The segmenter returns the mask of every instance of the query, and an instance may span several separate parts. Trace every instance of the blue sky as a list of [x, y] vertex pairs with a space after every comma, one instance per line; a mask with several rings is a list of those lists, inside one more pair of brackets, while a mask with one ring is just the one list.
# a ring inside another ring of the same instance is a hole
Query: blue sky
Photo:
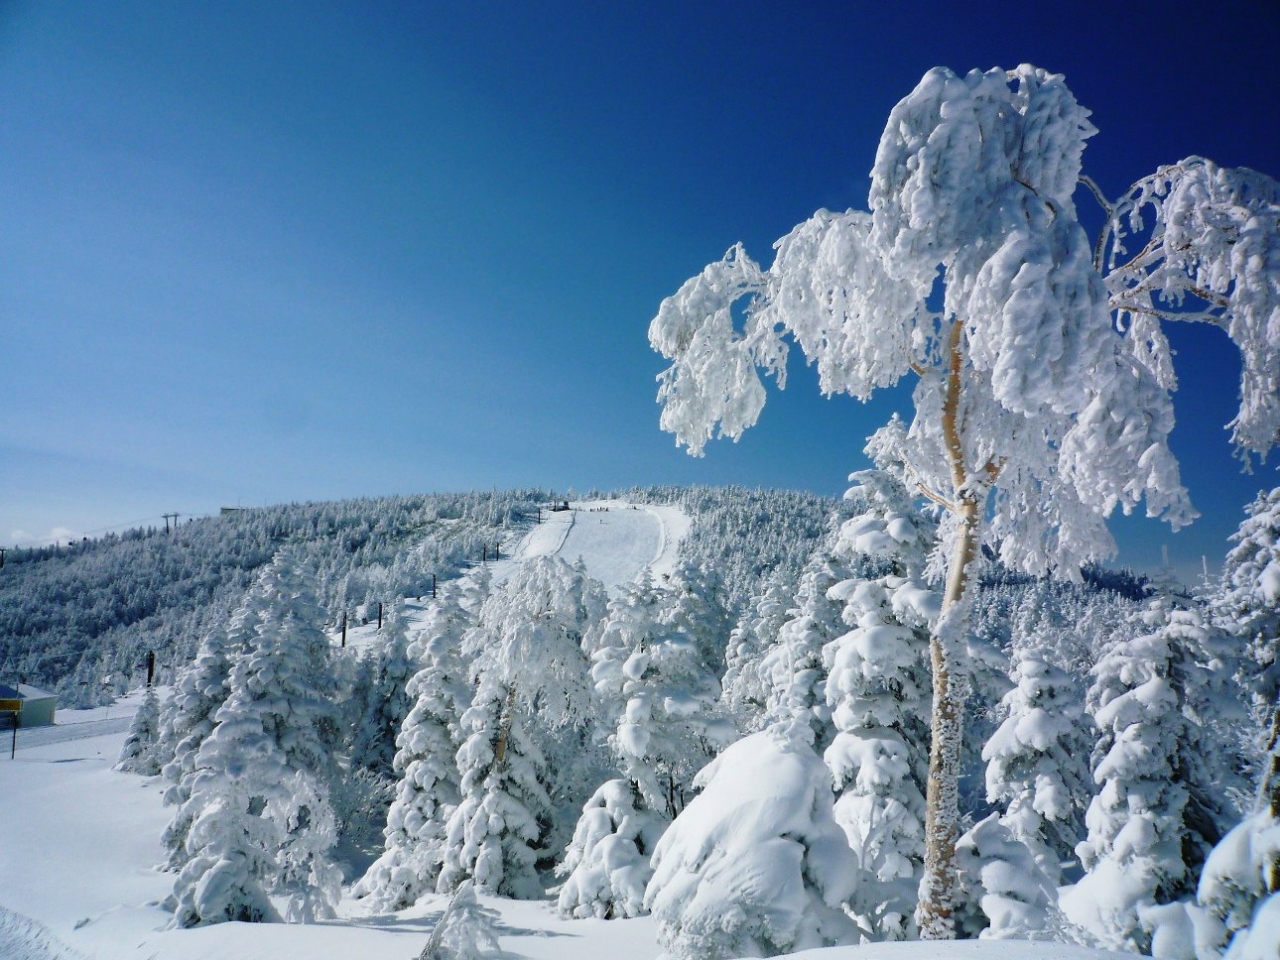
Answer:
[[[839, 492], [849, 471], [863, 466], [862, 442], [906, 397], [892, 393], [865, 407], [849, 399], [822, 400], [807, 370], [771, 399], [757, 428], [693, 460], [658, 429], [654, 377], [665, 364], [647, 347], [646, 328], [661, 299], [738, 239], [767, 261], [771, 242], [819, 207], [866, 207], [867, 176], [888, 110], [935, 64], [962, 70], [1027, 61], [1062, 73], [1101, 131], [1086, 151], [1086, 170], [1112, 195], [1157, 166], [1194, 153], [1280, 175], [1275, 106], [1280, 90], [1280, 7], [1266, 0], [1217, 4], [1213, 15], [1167, 21], [1168, 4], [991, 5], [844, 3], [141, 3], [2, 3], [0, 11], [0, 344], [6, 364], [0, 418], [0, 545], [216, 508], [351, 496], [532, 485], [582, 489], [656, 483], [737, 483]], [[1273, 464], [1240, 476], [1223, 433], [1237, 394], [1234, 349], [1212, 330], [1180, 333], [1177, 451], [1203, 520], [1176, 536], [1146, 521], [1118, 521], [1123, 563], [1151, 567], [1165, 544], [1181, 568], [1219, 560], [1247, 500], [1276, 481]]]

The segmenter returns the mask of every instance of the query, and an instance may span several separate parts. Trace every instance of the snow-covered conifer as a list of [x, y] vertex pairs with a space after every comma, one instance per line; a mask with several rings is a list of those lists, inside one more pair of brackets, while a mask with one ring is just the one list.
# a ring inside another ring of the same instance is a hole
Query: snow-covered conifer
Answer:
[[533, 899], [543, 894], [535, 869], [546, 821], [551, 817], [551, 800], [545, 787], [545, 756], [526, 732], [524, 715], [519, 704], [519, 690], [513, 680], [504, 679], [496, 669], [482, 671], [472, 703], [460, 720], [465, 739], [457, 753], [461, 800], [448, 819], [443, 846], [443, 862], [437, 885], [438, 892], [452, 892], [470, 878], [482, 892], [519, 899]]
[[806, 722], [799, 720], [748, 736], [726, 749], [696, 777], [701, 790], [662, 836], [653, 857], [654, 874], [646, 890], [645, 903], [657, 919], [659, 944], [676, 960], [706, 960], [785, 953], [851, 941], [858, 931], [840, 907], [855, 892], [857, 863], [832, 815], [830, 774], [812, 747], [812, 732]]
[[605, 919], [634, 917], [645, 913], [644, 892], [652, 873], [650, 857], [668, 821], [647, 808], [634, 782], [626, 778], [617, 778], [605, 782], [585, 804], [563, 862], [556, 871], [566, 878], [558, 895], [557, 908], [562, 915], [577, 918], [597, 917]]
[[853, 571], [836, 555], [833, 531], [810, 558], [802, 573], [794, 605], [788, 612], [788, 618], [779, 629], [775, 643], [762, 660], [760, 670], [766, 686], [766, 720], [768, 724], [785, 723], [799, 716], [813, 728], [818, 744], [823, 747], [832, 734], [829, 712], [823, 690], [826, 675], [822, 652], [824, 646], [846, 629], [841, 619], [842, 603], [827, 597], [829, 588], [849, 578]]
[[1015, 836], [998, 814], [993, 813], [966, 832], [956, 846], [963, 887], [969, 895], [956, 912], [957, 933], [963, 938], [978, 936], [997, 939], [1049, 939], [1061, 922], [1057, 909], [1057, 887], [1044, 862], [1025, 841]]
[[340, 873], [327, 857], [336, 840], [336, 825], [329, 799], [339, 735], [334, 704], [329, 700], [327, 666], [330, 644], [321, 629], [323, 616], [293, 555], [279, 554], [261, 577], [262, 607], [251, 643], [233, 665], [229, 696], [215, 716], [215, 726], [196, 754], [189, 796], [177, 815], [191, 824], [185, 845], [189, 860], [175, 883], [176, 920], [180, 925], [272, 917], [261, 909], [261, 893], [278, 893], [288, 897], [286, 919], [304, 921], [332, 915], [340, 887]]
[[187, 860], [186, 839], [194, 809], [185, 807], [199, 749], [214, 727], [216, 714], [228, 697], [233, 662], [253, 639], [263, 603], [262, 583], [265, 572], [255, 581], [226, 624], [215, 624], [205, 633], [192, 663], [179, 677], [163, 711], [159, 752], [170, 757], [161, 770], [166, 785], [164, 803], [176, 808], [174, 816], [162, 835], [161, 843], [166, 852], [165, 868], [178, 871]]
[[1087, 704], [1101, 733], [1095, 753], [1094, 778], [1100, 789], [1085, 814], [1088, 836], [1076, 848], [1087, 874], [1061, 898], [1067, 917], [1115, 948], [1150, 949], [1151, 931], [1140, 922], [1140, 908], [1188, 897], [1205, 856], [1234, 817], [1229, 800], [1233, 763], [1222, 743], [1211, 746], [1203, 734], [1210, 711], [1224, 699], [1212, 693], [1224, 681], [1221, 664], [1213, 661], [1215, 638], [1199, 608], [1179, 609], [1163, 596], [1153, 601], [1143, 615], [1141, 635], [1117, 641], [1096, 666]]
[[123, 745], [115, 767], [118, 771], [146, 776], [155, 776], [161, 772], [160, 758], [157, 754], [160, 720], [160, 709], [158, 697], [153, 687], [147, 687], [143, 700], [134, 716], [128, 735]]
[[1014, 838], [1026, 843], [1055, 887], [1061, 880], [1059, 863], [1071, 855], [1079, 838], [1077, 833], [1086, 799], [1091, 793], [1087, 759], [1091, 747], [1084, 724], [1083, 706], [1077, 684], [1063, 671], [1046, 662], [1030, 637], [1028, 644], [1016, 652], [1011, 678], [1016, 685], [1002, 700], [1003, 721], [983, 748], [987, 799], [1001, 808], [1000, 822]]
[[864, 568], [887, 571], [886, 575], [868, 579], [850, 578], [828, 589], [828, 598], [843, 605], [842, 619], [849, 628], [824, 645], [823, 656], [828, 672], [824, 691], [837, 733], [824, 754], [838, 792], [834, 813], [862, 867], [862, 882], [850, 909], [864, 929], [876, 939], [902, 939], [912, 936], [924, 850], [924, 786], [927, 773], [930, 683], [928, 652], [930, 620], [937, 616], [940, 598], [916, 579], [925, 563], [930, 524], [913, 509], [902, 486], [881, 471], [867, 471], [853, 476], [860, 483], [845, 495], [863, 511], [841, 524], [838, 546], [849, 558], [862, 558]]
[[726, 651], [726, 668], [722, 683], [722, 698], [726, 711], [744, 732], [755, 732], [764, 724], [767, 699], [767, 686], [760, 669], [762, 660], [777, 638], [781, 626], [786, 622], [788, 610], [793, 598], [793, 591], [783, 580], [771, 579], [763, 595], [754, 602], [750, 611], [741, 618], [730, 634]]
[[353, 763], [388, 776], [392, 775], [396, 746], [396, 738], [413, 704], [407, 689], [408, 683], [419, 667], [408, 655], [409, 640], [407, 615], [401, 602], [391, 605], [379, 638], [380, 642], [364, 667], [368, 671], [369, 681], [364, 688], [364, 700], [351, 739], [351, 757]]
[[398, 734], [394, 770], [399, 776], [395, 798], [387, 814], [384, 851], [352, 889], [355, 897], [368, 897], [371, 910], [385, 912], [409, 907], [424, 893], [433, 890], [443, 862], [444, 828], [459, 799], [459, 777], [455, 756], [460, 743], [459, 721], [470, 702], [470, 688], [460, 650], [463, 635], [473, 624], [473, 612], [462, 606], [466, 591], [462, 584], [450, 584], [428, 611], [425, 624], [413, 641], [413, 652], [423, 666], [410, 680], [405, 690], [414, 703]]
[[[594, 717], [590, 665], [582, 646], [590, 625], [602, 617], [607, 602], [603, 586], [586, 575], [583, 564], [571, 565], [557, 557], [540, 557], [524, 562], [510, 579], [493, 590], [480, 608], [477, 626], [467, 634], [463, 648], [472, 652], [476, 692], [461, 722], [464, 740], [456, 755], [462, 799], [448, 820], [444, 864], [436, 887], [442, 892], [454, 890], [463, 879], [473, 878], [479, 891], [529, 899], [542, 893], [534, 868], [550, 830], [556, 828], [555, 807], [567, 807], [576, 813], [587, 794], [575, 774], [580, 760], [583, 727]], [[541, 744], [562, 746], [550, 767]]]
[[480, 960], [501, 955], [497, 934], [499, 913], [480, 904], [471, 881], [464, 881], [457, 889], [423, 950], [417, 960]]
[[[1242, 952], [1261, 909], [1268, 897], [1275, 899], [1274, 872], [1280, 859], [1280, 826], [1264, 807], [1233, 827], [1212, 850], [1205, 863], [1197, 889], [1197, 901], [1219, 924], [1215, 946], [1220, 950], [1229, 945], [1233, 948], [1228, 957]], [[1271, 940], [1272, 949], [1280, 940]]]

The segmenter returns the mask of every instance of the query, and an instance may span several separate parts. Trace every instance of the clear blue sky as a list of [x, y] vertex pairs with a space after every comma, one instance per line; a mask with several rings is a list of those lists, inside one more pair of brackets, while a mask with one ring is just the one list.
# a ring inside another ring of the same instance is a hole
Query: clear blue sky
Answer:
[[[868, 434], [905, 398], [892, 394], [869, 406], [820, 398], [807, 371], [768, 403], [761, 423], [739, 443], [718, 442], [695, 461], [658, 430], [654, 379], [664, 362], [647, 347], [646, 328], [661, 299], [738, 239], [767, 261], [771, 242], [819, 207], [865, 207], [868, 173], [887, 112], [935, 64], [963, 70], [1030, 62], [1062, 73], [1101, 129], [1086, 152], [1086, 169], [1113, 195], [1158, 165], [1195, 153], [1280, 176], [1280, 4], [1229, 2], [1170, 23], [1170, 4], [689, 3], [51, 2], [0, 4], [0, 347], [5, 364], [0, 421], [0, 546], [64, 530], [88, 533], [172, 511], [199, 516], [223, 505], [527, 485], [584, 488], [656, 483], [736, 483], [840, 492]], [[1180, 566], [1219, 561], [1245, 502], [1277, 481], [1273, 464], [1245, 478], [1231, 460], [1224, 431], [1237, 393], [1234, 350], [1211, 330], [1181, 335], [1178, 453], [1203, 521], [1175, 537], [1147, 522], [1118, 522], [1123, 562], [1149, 567], [1166, 542]]]

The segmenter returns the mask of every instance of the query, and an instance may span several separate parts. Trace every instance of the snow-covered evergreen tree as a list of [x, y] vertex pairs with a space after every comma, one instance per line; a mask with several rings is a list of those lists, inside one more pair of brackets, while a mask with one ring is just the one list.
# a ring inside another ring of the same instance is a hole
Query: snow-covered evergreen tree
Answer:
[[178, 871], [188, 860], [186, 841], [195, 807], [186, 807], [199, 749], [215, 726], [217, 713], [229, 696], [232, 665], [254, 637], [263, 602], [262, 572], [226, 624], [215, 624], [205, 633], [192, 663], [179, 677], [163, 711], [159, 752], [169, 756], [162, 769], [166, 789], [164, 795], [165, 804], [176, 808], [174, 816], [162, 835], [161, 844], [166, 852], [165, 868]]
[[1139, 636], [1119, 640], [1096, 666], [1087, 704], [1101, 733], [1095, 752], [1094, 778], [1100, 789], [1086, 812], [1087, 838], [1076, 847], [1087, 874], [1061, 898], [1067, 917], [1115, 948], [1150, 949], [1152, 931], [1141, 923], [1140, 909], [1189, 897], [1206, 855], [1235, 816], [1229, 800], [1233, 763], [1222, 743], [1211, 746], [1201, 734], [1212, 709], [1221, 708], [1224, 698], [1215, 692], [1225, 679], [1221, 663], [1214, 660], [1215, 637], [1199, 608], [1180, 609], [1167, 597], [1158, 597], [1144, 612]]
[[433, 891], [444, 859], [445, 826], [460, 797], [456, 754], [461, 742], [459, 721], [470, 703], [470, 687], [460, 649], [464, 633], [473, 626], [474, 612], [463, 605], [468, 593], [463, 583], [446, 587], [427, 613], [426, 622], [414, 640], [412, 654], [424, 665], [409, 681], [405, 691], [414, 703], [398, 735], [394, 769], [399, 777], [395, 798], [387, 814], [384, 851], [353, 888], [353, 895], [367, 898], [373, 911], [388, 912], [411, 906], [423, 893]]
[[482, 670], [472, 703], [460, 720], [465, 739], [457, 753], [461, 800], [448, 819], [443, 846], [443, 862], [437, 885], [438, 892], [452, 892], [470, 878], [481, 892], [520, 899], [539, 898], [543, 892], [535, 868], [553, 805], [545, 787], [546, 759], [526, 731], [524, 712], [519, 708], [519, 688], [498, 669]]
[[160, 718], [160, 705], [155, 689], [147, 686], [143, 700], [135, 714], [115, 767], [116, 770], [148, 776], [154, 776], [162, 772], [158, 749]]
[[927, 773], [930, 683], [928, 649], [930, 621], [937, 616], [940, 598], [919, 581], [933, 526], [913, 508], [905, 489], [885, 472], [867, 470], [851, 477], [859, 482], [846, 496], [861, 512], [842, 524], [836, 548], [852, 559], [861, 557], [863, 568], [885, 570], [886, 575], [868, 579], [850, 578], [828, 589], [828, 598], [843, 605], [842, 618], [849, 629], [825, 644], [823, 658], [828, 671], [824, 692], [837, 733], [824, 755], [839, 794], [834, 812], [862, 866], [862, 883], [850, 908], [864, 930], [875, 939], [903, 939], [914, 935], [914, 918], [924, 854], [924, 786]]
[[368, 674], [368, 683], [363, 685], [363, 703], [351, 739], [350, 751], [352, 762], [368, 769], [388, 776], [392, 775], [396, 748], [396, 738], [413, 704], [407, 686], [419, 667], [408, 655], [409, 643], [407, 616], [402, 603], [394, 603], [387, 612], [379, 644], [363, 665]]
[[702, 789], [663, 835], [653, 856], [654, 874], [645, 893], [645, 904], [657, 918], [659, 943], [675, 960], [709, 960], [745, 956], [766, 956], [847, 942], [857, 937], [856, 927], [840, 909], [856, 889], [857, 863], [832, 815], [832, 794], [828, 770], [812, 748], [812, 731], [803, 719], [753, 734], [729, 747], [699, 773], [695, 784]]
[[979, 935], [983, 938], [1041, 940], [1051, 939], [1054, 932], [1063, 925], [1057, 909], [1057, 888], [1043, 861], [1027, 842], [1017, 837], [998, 814], [993, 813], [965, 832], [956, 846], [962, 881], [967, 894], [956, 914], [957, 933], [964, 939]]
[[484, 960], [501, 955], [497, 934], [499, 913], [480, 904], [471, 881], [464, 881], [456, 891], [423, 950], [417, 960]]
[[251, 643], [233, 665], [228, 698], [215, 715], [215, 726], [196, 754], [189, 796], [177, 815], [191, 824], [185, 843], [188, 860], [175, 882], [176, 923], [185, 926], [235, 919], [271, 919], [275, 914], [261, 909], [265, 893], [288, 896], [287, 920], [305, 921], [332, 915], [340, 889], [340, 873], [327, 857], [338, 836], [329, 797], [339, 736], [335, 707], [328, 698], [328, 641], [321, 628], [323, 616], [295, 559], [285, 551], [274, 560], [261, 577], [262, 608]]
[[604, 919], [634, 917], [645, 913], [644, 893], [652, 872], [650, 857], [668, 822], [648, 809], [634, 782], [627, 778], [616, 778], [605, 782], [585, 804], [563, 862], [556, 871], [565, 878], [558, 896], [557, 909], [564, 916], [578, 918], [596, 917]]
[[787, 615], [795, 590], [782, 580], [774, 579], [767, 584], [764, 594], [756, 599], [750, 611], [741, 618], [730, 634], [726, 650], [726, 670], [722, 682], [722, 699], [726, 712], [744, 732], [754, 732], [764, 726], [767, 701], [767, 684], [760, 668], [763, 658], [776, 641], [780, 629], [787, 619]]
[[825, 746], [833, 733], [823, 688], [826, 677], [822, 651], [825, 645], [846, 630], [841, 618], [843, 604], [828, 597], [827, 592], [831, 587], [849, 578], [852, 572], [836, 553], [834, 530], [811, 557], [801, 576], [795, 602], [778, 632], [775, 643], [765, 655], [759, 668], [766, 685], [766, 724], [786, 723], [795, 718], [802, 718], [813, 728], [818, 746]]
[[1045, 661], [1032, 636], [1016, 652], [1011, 678], [1016, 685], [1002, 700], [1004, 719], [984, 747], [987, 800], [1000, 806], [1000, 822], [1015, 839], [1026, 843], [1054, 887], [1061, 882], [1060, 863], [1073, 853], [1086, 797], [1091, 795], [1088, 759], [1091, 746], [1084, 723], [1083, 705], [1077, 683], [1066, 673]]
[[[535, 867], [550, 830], [555, 829], [556, 807], [578, 812], [587, 794], [577, 776], [582, 729], [594, 716], [589, 664], [582, 645], [589, 626], [602, 617], [607, 599], [601, 584], [587, 577], [581, 564], [571, 565], [556, 557], [539, 557], [525, 562], [508, 581], [493, 590], [480, 609], [477, 627], [468, 634], [464, 646], [473, 653], [476, 693], [461, 722], [463, 742], [457, 753], [461, 798], [447, 825], [444, 864], [436, 888], [449, 892], [470, 876], [480, 891], [528, 899], [542, 894]], [[559, 747], [550, 770], [540, 742]], [[541, 736], [535, 739], [528, 733], [535, 724]]]

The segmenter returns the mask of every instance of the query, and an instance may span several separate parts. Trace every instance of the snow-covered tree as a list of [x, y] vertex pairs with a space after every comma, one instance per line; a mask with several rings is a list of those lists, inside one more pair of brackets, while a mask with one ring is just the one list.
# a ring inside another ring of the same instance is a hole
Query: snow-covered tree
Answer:
[[352, 889], [355, 897], [368, 897], [370, 909], [386, 913], [413, 905], [422, 894], [433, 890], [444, 859], [445, 826], [459, 799], [459, 777], [455, 756], [461, 741], [459, 722], [470, 701], [471, 692], [460, 650], [464, 632], [473, 626], [473, 612], [463, 606], [465, 591], [461, 584], [447, 587], [428, 611], [425, 624], [413, 642], [413, 655], [423, 666], [408, 682], [406, 693], [414, 703], [398, 734], [394, 769], [399, 777], [395, 798], [387, 814], [384, 851]]
[[135, 714], [115, 767], [118, 771], [154, 777], [162, 771], [158, 749], [160, 718], [160, 705], [155, 689], [147, 686], [142, 703]]
[[828, 589], [850, 577], [852, 571], [836, 552], [835, 535], [833, 530], [806, 564], [801, 576], [795, 601], [772, 646], [764, 656], [759, 667], [766, 689], [766, 724], [785, 723], [800, 717], [813, 728], [818, 745], [825, 746], [832, 733], [829, 712], [823, 690], [826, 674], [822, 652], [825, 645], [846, 629], [841, 619], [843, 603], [828, 596]]
[[647, 808], [633, 780], [616, 778], [605, 782], [585, 804], [563, 862], [556, 871], [566, 877], [558, 896], [557, 909], [564, 916], [578, 918], [596, 917], [605, 919], [635, 917], [645, 913], [644, 893], [652, 872], [650, 857], [668, 821]]
[[[553, 556], [527, 560], [508, 581], [495, 588], [480, 609], [477, 627], [468, 633], [463, 647], [472, 652], [477, 690], [461, 722], [464, 740], [456, 755], [462, 799], [447, 823], [443, 868], [436, 887], [443, 892], [453, 890], [469, 876], [480, 891], [523, 898], [542, 895], [534, 867], [553, 823], [556, 800], [577, 812], [587, 794], [574, 776], [578, 759], [560, 753], [552, 770], [539, 743], [557, 743], [553, 734], [569, 732], [566, 743], [579, 749], [584, 741], [577, 733], [594, 715], [588, 662], [582, 644], [589, 625], [603, 616], [606, 598], [602, 585], [586, 576], [584, 568]], [[540, 737], [529, 735], [535, 724]]]
[[1099, 788], [1084, 817], [1089, 834], [1076, 848], [1087, 874], [1061, 898], [1066, 916], [1114, 948], [1150, 949], [1152, 930], [1142, 922], [1142, 909], [1188, 898], [1207, 854], [1236, 816], [1229, 799], [1233, 778], [1230, 751], [1204, 737], [1207, 716], [1226, 699], [1218, 692], [1226, 671], [1213, 658], [1215, 639], [1199, 608], [1180, 609], [1167, 598], [1157, 597], [1144, 612], [1139, 636], [1119, 639], [1096, 666], [1087, 704], [1101, 733], [1095, 752], [1094, 778]]
[[1047, 663], [1031, 637], [1030, 642], [1016, 651], [1011, 678], [1016, 685], [1002, 700], [1003, 721], [983, 748], [987, 800], [1001, 807], [1000, 823], [1018, 840], [1027, 844], [1054, 886], [1061, 882], [1060, 863], [1071, 855], [1079, 838], [1077, 832], [1086, 799], [1090, 794], [1088, 759], [1091, 746], [1084, 724], [1083, 705], [1075, 681], [1062, 670]]
[[176, 817], [191, 824], [185, 843], [188, 860], [175, 882], [176, 923], [185, 926], [235, 919], [273, 919], [276, 912], [262, 909], [265, 893], [287, 896], [286, 920], [302, 922], [332, 915], [340, 890], [340, 873], [327, 856], [338, 838], [329, 796], [339, 738], [335, 707], [328, 698], [328, 641], [321, 628], [323, 616], [294, 557], [285, 552], [276, 558], [261, 577], [262, 606], [251, 642], [232, 667], [229, 696], [215, 716], [215, 726], [196, 754], [189, 795]]
[[[1280, 821], [1280, 486], [1260, 496], [1248, 507], [1246, 518], [1233, 537], [1237, 545], [1229, 552], [1215, 606], [1219, 623], [1232, 635], [1244, 641], [1247, 649], [1244, 681], [1252, 700], [1256, 728], [1262, 732], [1255, 747], [1257, 769], [1258, 806], [1265, 806], [1271, 818]], [[1272, 892], [1280, 891], [1280, 859], [1270, 869], [1268, 885]]]
[[214, 727], [217, 712], [229, 696], [232, 664], [254, 637], [262, 601], [261, 575], [225, 624], [214, 625], [205, 633], [192, 663], [179, 677], [162, 714], [160, 753], [169, 756], [161, 771], [166, 785], [164, 803], [176, 808], [174, 817], [162, 835], [161, 843], [166, 852], [166, 869], [179, 870], [187, 861], [186, 839], [196, 807], [186, 807], [199, 749]]
[[697, 775], [700, 791], [663, 835], [653, 856], [654, 874], [645, 893], [645, 904], [658, 920], [658, 942], [676, 960], [709, 960], [745, 956], [767, 956], [852, 941], [858, 930], [840, 908], [855, 891], [857, 863], [833, 817], [829, 773], [812, 748], [812, 731], [802, 720], [755, 733], [730, 746]]
[[408, 655], [409, 642], [407, 616], [402, 603], [391, 605], [379, 638], [379, 644], [363, 666], [368, 674], [368, 684], [363, 686], [364, 701], [351, 738], [351, 762], [368, 769], [388, 775], [392, 774], [396, 747], [396, 738], [414, 702], [406, 687], [419, 667]]
[[461, 800], [448, 819], [443, 846], [443, 861], [437, 884], [437, 892], [452, 892], [470, 878], [481, 892], [520, 899], [539, 898], [543, 892], [535, 868], [552, 807], [546, 788], [546, 760], [536, 743], [528, 734], [518, 700], [519, 688], [492, 668], [482, 673], [471, 705], [460, 720], [465, 739], [457, 753]]
[[919, 581], [932, 527], [912, 506], [904, 488], [885, 472], [865, 471], [851, 477], [859, 483], [845, 495], [863, 511], [841, 524], [837, 547], [851, 558], [862, 558], [864, 567], [886, 572], [874, 578], [850, 578], [828, 589], [828, 597], [843, 605], [842, 617], [848, 629], [827, 643], [822, 652], [827, 671], [825, 695], [837, 733], [824, 755], [839, 794], [834, 812], [862, 866], [862, 882], [851, 909], [868, 934], [878, 939], [902, 939], [912, 935], [924, 850], [924, 788], [927, 771], [929, 690], [928, 643], [930, 621], [938, 615], [939, 596]]
[[[976, 936], [1000, 939], [1050, 939], [1053, 930], [1062, 924], [1056, 907], [1057, 889], [1052, 876], [1046, 869], [1046, 864], [1025, 841], [1015, 836], [999, 815], [993, 813], [964, 833], [957, 844], [957, 854], [963, 886], [968, 888], [967, 904], [963, 902], [956, 915], [957, 933], [966, 938]], [[981, 907], [980, 915], [972, 907]]]
[[760, 669], [761, 661], [776, 640], [779, 630], [785, 622], [794, 592], [785, 582], [776, 579], [769, 582], [763, 595], [756, 599], [750, 611], [741, 618], [730, 634], [726, 650], [726, 670], [722, 682], [722, 698], [726, 711], [744, 732], [754, 732], [764, 725], [767, 700], [767, 685]]
[[[1268, 900], [1280, 902], [1271, 883], [1271, 874], [1280, 855], [1280, 826], [1265, 807], [1247, 817], [1226, 834], [1208, 856], [1197, 887], [1197, 901], [1217, 923], [1215, 942], [1211, 945], [1219, 950], [1231, 944], [1233, 951], [1227, 956], [1235, 956], [1237, 951], [1242, 952], [1251, 935], [1251, 930]], [[1273, 951], [1279, 940], [1273, 938], [1269, 943]]]
[[483, 960], [501, 955], [497, 934], [499, 913], [480, 904], [471, 881], [464, 881], [456, 891], [423, 950], [417, 960]]
[[784, 386], [789, 335], [817, 367], [821, 390], [863, 398], [914, 374], [915, 415], [909, 429], [890, 424], [874, 441], [884, 460], [900, 460], [912, 482], [944, 508], [945, 608], [933, 636], [934, 700], [921, 929], [926, 937], [952, 937], [962, 717], [960, 664], [971, 566], [984, 543], [1013, 568], [1075, 576], [1081, 564], [1115, 552], [1105, 520], [1117, 507], [1129, 513], [1145, 498], [1148, 512], [1179, 527], [1195, 517], [1168, 444], [1174, 384], [1161, 319], [1211, 322], [1227, 331], [1244, 355], [1240, 407], [1232, 437], [1241, 453], [1265, 457], [1277, 439], [1280, 415], [1275, 386], [1280, 361], [1280, 273], [1274, 252], [1280, 232], [1280, 187], [1265, 176], [1190, 158], [1138, 183], [1107, 211], [1104, 235], [1093, 245], [1078, 221], [1074, 204], [1086, 139], [1096, 131], [1060, 76], [1027, 65], [961, 75], [936, 67], [890, 113], [872, 172], [869, 213], [820, 211], [777, 243], [773, 267], [761, 269], [738, 245], [663, 302], [649, 330], [650, 343], [674, 364], [661, 376], [662, 425], [698, 455], [715, 432], [735, 438], [756, 421], [766, 397], [758, 366]]

